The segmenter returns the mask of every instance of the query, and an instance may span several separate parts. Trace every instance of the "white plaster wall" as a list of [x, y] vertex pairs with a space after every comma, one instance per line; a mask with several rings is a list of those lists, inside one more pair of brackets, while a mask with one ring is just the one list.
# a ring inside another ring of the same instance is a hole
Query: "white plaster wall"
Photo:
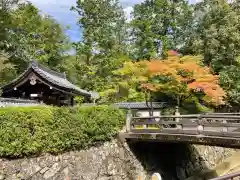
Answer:
[[[139, 117], [149, 117], [150, 115], [149, 111], [147, 110], [143, 110], [141, 111], [142, 110], [139, 111], [135, 114]], [[153, 116], [160, 116], [161, 115], [161, 111], [159, 110], [154, 110], [153, 112]], [[156, 118], [157, 121], [161, 120], [159, 119], [161, 118]]]

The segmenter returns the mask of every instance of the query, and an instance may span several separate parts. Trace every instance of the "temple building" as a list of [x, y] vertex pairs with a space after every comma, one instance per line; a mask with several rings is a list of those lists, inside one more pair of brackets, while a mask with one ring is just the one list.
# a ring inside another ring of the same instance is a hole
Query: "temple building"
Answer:
[[8, 84], [1, 88], [2, 92], [2, 97], [4, 98], [33, 100], [49, 105], [63, 106], [64, 105], [70, 106], [74, 105], [74, 97], [79, 96], [84, 97], [85, 102], [89, 102], [94, 101], [99, 98], [98, 94], [94, 92], [89, 92], [85, 90], [81, 89], [73, 84], [67, 80], [65, 73], [60, 73], [52, 70], [39, 64], [35, 61], [32, 61], [26, 71], [18, 77]]

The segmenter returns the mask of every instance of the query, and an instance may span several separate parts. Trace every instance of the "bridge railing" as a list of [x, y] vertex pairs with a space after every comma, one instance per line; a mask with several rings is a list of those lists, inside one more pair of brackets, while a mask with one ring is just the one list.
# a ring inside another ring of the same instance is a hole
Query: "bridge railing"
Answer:
[[215, 178], [209, 179], [212, 180], [232, 180], [236, 179], [236, 180], [240, 178], [240, 172], [234, 172], [236, 173], [231, 173], [226, 175]]
[[126, 126], [127, 132], [144, 133], [154, 133], [181, 134], [198, 135], [215, 136], [236, 137], [240, 138], [240, 114], [223, 114], [219, 113], [213, 114], [215, 113], [209, 114], [201, 114], [179, 115], [156, 116], [142, 117], [133, 117], [133, 114], [128, 113], [126, 122]]
[[22, 99], [6, 98], [1, 98], [0, 96], [0, 108], [2, 107], [17, 106], [37, 106], [42, 104], [37, 101], [33, 100]]

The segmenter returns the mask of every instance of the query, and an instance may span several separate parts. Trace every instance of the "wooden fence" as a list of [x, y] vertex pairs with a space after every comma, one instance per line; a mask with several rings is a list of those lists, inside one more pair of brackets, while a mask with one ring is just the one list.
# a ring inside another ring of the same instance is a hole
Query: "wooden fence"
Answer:
[[19, 99], [9, 98], [1, 98], [0, 96], [0, 107], [18, 106], [36, 106], [40, 105], [40, 103], [34, 100]]

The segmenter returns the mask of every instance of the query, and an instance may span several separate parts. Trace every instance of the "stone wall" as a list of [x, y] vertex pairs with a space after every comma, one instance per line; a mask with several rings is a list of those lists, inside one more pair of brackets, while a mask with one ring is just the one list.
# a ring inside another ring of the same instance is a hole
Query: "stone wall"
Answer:
[[163, 179], [171, 180], [184, 179], [192, 175], [195, 171], [213, 167], [224, 158], [232, 154], [236, 150], [216, 147], [200, 146], [196, 145], [192, 146], [181, 144], [152, 143], [148, 142], [129, 143], [121, 144], [116, 139], [111, 142], [108, 142], [98, 147], [94, 147], [87, 150], [69, 152], [56, 156], [47, 154], [40, 157], [36, 157], [12, 160], [0, 159], [0, 180], [42, 180], [46, 179], [53, 180], [141, 180], [146, 180], [150, 179], [149, 176], [155, 172], [158, 172], [162, 175]]
[[212, 169], [218, 164], [228, 157], [234, 154], [237, 150], [235, 149], [229, 148], [225, 148], [213, 146], [195, 145], [190, 145], [192, 146], [188, 146], [188, 154], [185, 154], [185, 159], [183, 159], [181, 164], [180, 165], [177, 170], [179, 174], [178, 173], [180, 179], [185, 179], [188, 177], [190, 177], [195, 174], [201, 172]]
[[0, 180], [42, 180], [46, 179], [53, 180], [122, 180], [133, 180], [137, 179], [139, 175], [144, 174], [144, 170], [140, 163], [133, 156], [126, 143], [125, 145], [119, 144], [116, 139], [111, 142], [108, 142], [101, 146], [79, 151], [65, 153], [57, 156], [47, 154], [40, 157], [20, 159], [12, 160], [0, 159]]
[[233, 154], [237, 151], [236, 149], [217, 147], [213, 146], [195, 145], [181, 144], [159, 143], [153, 142], [155, 143], [145, 142], [139, 142], [131, 145], [130, 146], [132, 150], [138, 159], [143, 164], [145, 171], [151, 174], [155, 172], [159, 172], [163, 178], [168, 180], [175, 179], [183, 180], [199, 172], [208, 170], [213, 168], [227, 157], [231, 156]]

